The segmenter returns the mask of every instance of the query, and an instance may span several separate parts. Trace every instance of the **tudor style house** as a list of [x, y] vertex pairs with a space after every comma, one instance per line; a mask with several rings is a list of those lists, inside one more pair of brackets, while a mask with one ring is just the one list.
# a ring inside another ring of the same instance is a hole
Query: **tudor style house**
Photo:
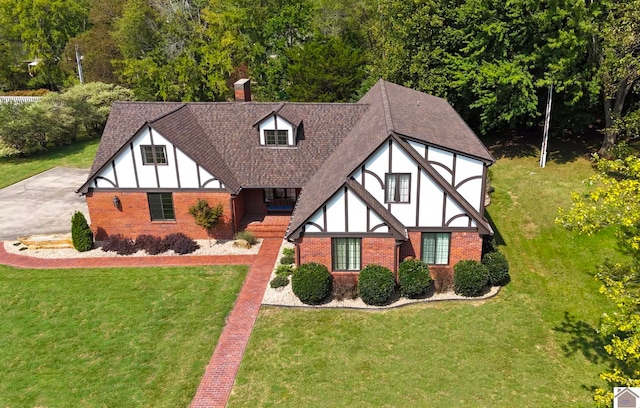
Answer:
[[226, 240], [242, 229], [252, 230], [258, 237], [283, 237], [296, 244], [296, 263], [320, 262], [335, 274], [357, 272], [368, 264], [376, 263], [396, 271], [400, 261], [409, 256], [425, 260], [432, 270], [452, 273], [452, 266], [462, 259], [481, 259], [482, 237], [493, 233], [484, 216], [487, 169], [495, 159], [446, 100], [380, 80], [356, 103], [271, 103], [251, 102], [249, 80], [236, 82], [236, 102], [202, 103], [115, 102], [88, 178], [78, 191], [86, 195], [92, 226], [97, 240], [113, 233], [133, 237], [143, 233], [157, 236], [180, 231], [194, 238], [206, 238], [206, 232], [196, 225], [188, 210], [200, 198], [208, 201], [211, 206], [223, 204], [223, 220], [213, 231], [214, 236]]

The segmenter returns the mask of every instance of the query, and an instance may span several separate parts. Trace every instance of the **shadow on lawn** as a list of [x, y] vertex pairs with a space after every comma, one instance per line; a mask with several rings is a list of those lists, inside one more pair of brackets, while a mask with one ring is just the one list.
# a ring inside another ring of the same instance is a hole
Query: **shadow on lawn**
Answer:
[[579, 320], [568, 312], [564, 312], [564, 320], [560, 325], [553, 328], [556, 332], [568, 334], [570, 337], [569, 341], [561, 347], [566, 356], [571, 356], [577, 353], [580, 353], [591, 362], [595, 364], [602, 363], [610, 360], [610, 356], [606, 352], [604, 348], [605, 344], [595, 328], [591, 325], [584, 321]]
[[[549, 136], [547, 154], [547, 161], [561, 164], [573, 161], [580, 157], [588, 157], [599, 149], [602, 139], [602, 135], [597, 129], [589, 128], [583, 133], [574, 133], [567, 130], [554, 132]], [[498, 135], [493, 138], [485, 138], [484, 142], [496, 159], [507, 158], [540, 157], [543, 131], [541, 126], [525, 129], [518, 129]]]

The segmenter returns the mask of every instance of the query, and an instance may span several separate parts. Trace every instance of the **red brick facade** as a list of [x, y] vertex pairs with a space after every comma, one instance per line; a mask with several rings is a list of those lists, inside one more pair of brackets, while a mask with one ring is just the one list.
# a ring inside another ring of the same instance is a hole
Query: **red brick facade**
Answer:
[[[372, 264], [377, 264], [386, 267], [395, 272], [396, 258], [396, 250], [395, 239], [392, 237], [363, 237], [361, 251], [361, 264], [363, 268], [367, 265]], [[332, 256], [331, 237], [319, 236], [303, 236], [300, 241], [297, 247], [300, 263], [316, 262], [324, 265], [335, 275], [350, 274], [353, 272], [336, 272], [332, 270]]]
[[[175, 221], [151, 221], [147, 196], [146, 192], [112, 191], [91, 191], [86, 195], [91, 222], [91, 227], [98, 241], [109, 235], [120, 234], [126, 237], [134, 238], [141, 234], [148, 234], [158, 236], [181, 232], [194, 239], [206, 239], [207, 235], [204, 229], [196, 225], [193, 217], [187, 210], [200, 199], [206, 200], [212, 207], [223, 204], [223, 216], [221, 221], [215, 226], [212, 234], [214, 238], [225, 239], [232, 239], [234, 234], [234, 227], [232, 223], [230, 194], [221, 192], [174, 192], [172, 196], [175, 215]], [[121, 204], [120, 208], [116, 208], [113, 203], [113, 196], [117, 196]]]
[[[421, 232], [412, 230], [409, 234], [409, 240], [402, 244], [397, 253], [395, 239], [391, 237], [362, 237], [362, 267], [371, 264], [377, 264], [388, 268], [395, 273], [400, 260], [410, 257], [420, 258]], [[444, 273], [453, 276], [453, 266], [460, 261], [469, 259], [480, 261], [482, 253], [482, 238], [476, 231], [451, 232], [449, 265], [430, 265], [430, 270], [434, 276], [438, 273]], [[302, 237], [297, 247], [299, 263], [317, 262], [326, 266], [337, 277], [350, 274], [352, 272], [340, 272], [332, 271], [331, 246], [331, 237], [307, 235]]]

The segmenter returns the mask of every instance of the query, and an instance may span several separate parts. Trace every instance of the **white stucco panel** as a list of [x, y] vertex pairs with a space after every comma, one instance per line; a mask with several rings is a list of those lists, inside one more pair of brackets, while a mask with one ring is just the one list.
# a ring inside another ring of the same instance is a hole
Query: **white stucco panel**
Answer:
[[348, 206], [347, 210], [348, 216], [348, 232], [367, 232], [367, 224], [366, 219], [367, 207], [365, 203], [356, 195], [350, 190], [348, 190], [347, 195], [348, 200], [347, 202]]
[[370, 213], [370, 217], [369, 224], [370, 222], [370, 227], [372, 230], [375, 229], [373, 232], [380, 233], [388, 233], [389, 231], [389, 227], [385, 225], [383, 225], [377, 228], [376, 227], [382, 224], [384, 224], [384, 222], [380, 216], [376, 213], [372, 211]]
[[326, 204], [327, 220], [327, 232], [345, 232], [345, 198], [344, 189], [341, 188]]
[[421, 175], [420, 185], [421, 183], [421, 195], [420, 202], [418, 226], [423, 227], [441, 227], [443, 224], [444, 193], [441, 187], [436, 184], [429, 176], [429, 175], [423, 172]]
[[[167, 165], [157, 165], [159, 188], [178, 188], [178, 176], [176, 170], [176, 159], [173, 148], [173, 144], [156, 131], [152, 129], [153, 135], [153, 143], [157, 146], [161, 145], [165, 147]], [[153, 166], [143, 166], [144, 167], [155, 167]]]
[[178, 168], [178, 172], [180, 177], [180, 183], [182, 188], [198, 188], [198, 167], [197, 163], [188, 156], [181, 151], [182, 150], [177, 149], [176, 154]]
[[421, 156], [426, 159], [426, 155], [427, 151], [426, 145], [413, 141], [408, 141], [409, 145]]
[[95, 180], [97, 184], [97, 187], [102, 188], [113, 188], [116, 184], [116, 177], [112, 167], [109, 163], [98, 175]]
[[[465, 227], [468, 226], [468, 217], [464, 211], [460, 208], [456, 202], [452, 200], [449, 196], [447, 196], [446, 203], [445, 218], [445, 222], [449, 222], [448, 226], [461, 226]], [[464, 214], [466, 216], [457, 218], [452, 223], [450, 221], [452, 218]]]
[[199, 168], [201, 184], [203, 185], [203, 188], [223, 188], [223, 187], [222, 183], [209, 172], [200, 166]]
[[295, 145], [293, 129], [294, 126], [289, 122], [277, 115], [270, 115], [269, 117], [265, 118], [262, 122], [258, 124], [260, 141], [260, 145], [265, 145], [265, 141], [264, 130], [288, 130], [288, 145]]
[[470, 158], [462, 155], [458, 155], [456, 159], [455, 172], [455, 183], [457, 184], [466, 179], [473, 177], [482, 177], [484, 169], [484, 165], [481, 161]]
[[472, 179], [459, 186], [457, 190], [468, 203], [471, 204], [474, 209], [479, 212], [481, 211], [481, 203], [483, 199], [482, 188], [482, 179]]
[[[365, 169], [377, 175], [382, 181], [384, 184], [385, 174], [389, 172], [389, 147], [387, 143], [385, 143], [377, 149], [369, 158], [364, 165]], [[369, 180], [367, 176], [365, 187], [369, 192]], [[372, 195], [374, 190], [372, 190]]]
[[307, 231], [317, 232], [321, 232], [321, 229], [318, 228], [311, 224], [317, 224], [320, 228], [324, 228], [324, 213], [323, 208], [321, 208], [313, 214], [309, 219], [308, 223], [306, 224], [305, 229]]

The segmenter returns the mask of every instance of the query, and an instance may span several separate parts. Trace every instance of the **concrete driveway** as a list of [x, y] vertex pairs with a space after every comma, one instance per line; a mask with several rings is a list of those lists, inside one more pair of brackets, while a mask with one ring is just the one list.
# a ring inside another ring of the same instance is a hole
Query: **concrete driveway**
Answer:
[[71, 217], [76, 210], [83, 212], [89, 222], [88, 210], [85, 198], [74, 192], [85, 182], [88, 175], [88, 169], [64, 168], [59, 166], [0, 190], [0, 241], [9, 241], [14, 240], [19, 236], [47, 233], [68, 233], [71, 229]]

